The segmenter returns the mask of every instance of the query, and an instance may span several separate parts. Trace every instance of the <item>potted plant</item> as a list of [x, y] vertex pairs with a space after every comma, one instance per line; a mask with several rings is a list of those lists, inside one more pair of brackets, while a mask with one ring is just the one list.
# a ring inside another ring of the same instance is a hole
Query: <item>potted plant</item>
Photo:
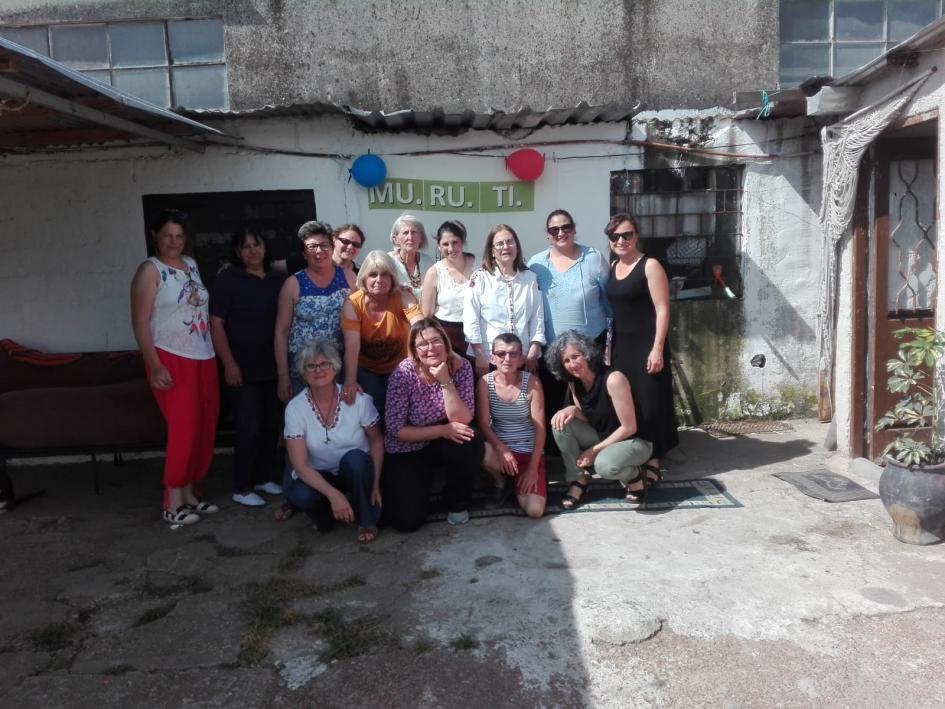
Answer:
[[886, 465], [879, 482], [879, 496], [893, 521], [893, 535], [901, 541], [914, 544], [930, 544], [945, 541], [945, 439], [943, 435], [945, 395], [941, 379], [942, 371], [938, 364], [945, 350], [945, 333], [929, 327], [907, 327], [896, 331], [893, 336], [902, 341], [895, 357], [887, 361], [888, 391], [902, 395], [901, 400], [877, 422], [876, 430], [895, 429], [896, 437], [884, 450]]

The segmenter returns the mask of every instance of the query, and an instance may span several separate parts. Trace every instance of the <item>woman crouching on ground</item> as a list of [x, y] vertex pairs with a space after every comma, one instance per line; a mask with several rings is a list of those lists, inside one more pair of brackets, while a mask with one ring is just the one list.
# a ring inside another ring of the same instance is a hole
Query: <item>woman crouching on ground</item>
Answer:
[[[377, 536], [377, 520], [380, 512], [381, 498], [379, 485], [384, 452], [378, 413], [369, 396], [358, 392], [352, 405], [344, 403], [336, 377], [341, 368], [341, 359], [335, 344], [323, 339], [316, 339], [304, 347], [297, 356], [296, 367], [306, 386], [285, 408], [285, 435], [287, 451], [293, 468], [291, 485], [287, 491], [287, 502], [294, 509], [306, 511], [320, 532], [329, 532], [337, 521], [358, 524], [358, 542], [371, 543]], [[351, 493], [353, 504], [349, 502], [345, 493]]]
[[555, 377], [567, 381], [573, 403], [553, 415], [551, 422], [554, 437], [560, 449], [570, 487], [562, 502], [564, 510], [577, 507], [592, 475], [621, 482], [625, 486], [627, 502], [641, 502], [647, 487], [659, 481], [657, 474], [650, 475], [644, 465], [652, 453], [652, 445], [644, 431], [638, 430], [638, 418], [629, 382], [622, 372], [605, 368], [600, 346], [593, 340], [570, 329], [557, 338], [546, 353], [546, 364]]
[[413, 323], [408, 340], [409, 356], [401, 362], [390, 376], [386, 400], [385, 469], [382, 479], [386, 518], [395, 529], [407, 532], [417, 530], [426, 519], [429, 510], [433, 469], [439, 467], [446, 469], [447, 478], [444, 494], [450, 524], [459, 525], [468, 522], [468, 505], [484, 453], [483, 439], [471, 426], [474, 416], [473, 372], [468, 361], [452, 351], [447, 334], [435, 319], [425, 318]]
[[496, 487], [492, 497], [501, 505], [505, 496], [506, 476], [514, 477], [514, 488], [519, 504], [529, 517], [540, 518], [544, 513], [547, 495], [547, 478], [543, 450], [546, 434], [543, 392], [537, 377], [522, 369], [525, 360], [522, 341], [513, 333], [502, 333], [493, 340], [491, 352], [492, 364], [496, 367], [477, 382], [477, 421], [486, 441], [486, 451], [483, 465], [492, 475]]

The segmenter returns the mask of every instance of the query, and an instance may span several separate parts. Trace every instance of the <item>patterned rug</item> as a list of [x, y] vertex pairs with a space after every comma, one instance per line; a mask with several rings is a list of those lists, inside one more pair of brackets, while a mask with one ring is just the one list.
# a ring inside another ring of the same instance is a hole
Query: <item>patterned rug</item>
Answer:
[[[686, 481], [664, 482], [649, 491], [647, 501], [642, 505], [627, 503], [624, 498], [624, 488], [617, 483], [606, 481], [593, 481], [582, 499], [580, 506], [573, 510], [564, 510], [560, 504], [569, 487], [563, 481], [549, 484], [549, 498], [545, 516], [564, 513], [654, 511], [681, 508], [738, 508], [743, 506], [719, 482], [708, 479], [696, 479]], [[524, 512], [520, 509], [514, 496], [510, 494], [502, 507], [495, 509], [486, 509], [482, 506], [486, 497], [478, 492], [474, 497], [469, 513], [472, 519], [506, 516], [525, 516]], [[426, 518], [428, 522], [445, 521], [446, 513], [440, 509], [440, 500], [434, 495], [434, 512]]]

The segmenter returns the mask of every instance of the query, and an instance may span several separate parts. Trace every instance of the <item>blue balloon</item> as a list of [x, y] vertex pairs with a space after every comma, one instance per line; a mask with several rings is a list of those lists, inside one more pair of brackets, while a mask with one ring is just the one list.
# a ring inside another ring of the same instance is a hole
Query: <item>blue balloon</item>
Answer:
[[380, 157], [372, 154], [366, 154], [358, 157], [353, 163], [350, 171], [353, 178], [358, 184], [368, 188], [377, 186], [383, 183], [386, 178], [386, 165]]

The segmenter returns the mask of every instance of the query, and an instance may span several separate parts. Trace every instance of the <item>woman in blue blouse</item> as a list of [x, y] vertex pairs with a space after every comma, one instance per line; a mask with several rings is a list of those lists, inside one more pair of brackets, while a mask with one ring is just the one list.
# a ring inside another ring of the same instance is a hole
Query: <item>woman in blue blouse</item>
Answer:
[[[610, 271], [607, 257], [594, 248], [576, 243], [576, 224], [570, 213], [563, 209], [555, 209], [546, 218], [546, 234], [551, 246], [528, 260], [528, 266], [536, 275], [543, 302], [546, 343], [552, 343], [562, 333], [573, 330], [597, 342], [603, 349], [606, 342], [607, 320], [611, 313], [605, 293]], [[563, 406], [567, 390], [565, 384], [550, 374], [542, 357], [540, 362], [539, 377], [545, 393], [547, 426], [550, 431], [550, 415]], [[545, 449], [550, 453], [555, 453], [550, 435]]]

